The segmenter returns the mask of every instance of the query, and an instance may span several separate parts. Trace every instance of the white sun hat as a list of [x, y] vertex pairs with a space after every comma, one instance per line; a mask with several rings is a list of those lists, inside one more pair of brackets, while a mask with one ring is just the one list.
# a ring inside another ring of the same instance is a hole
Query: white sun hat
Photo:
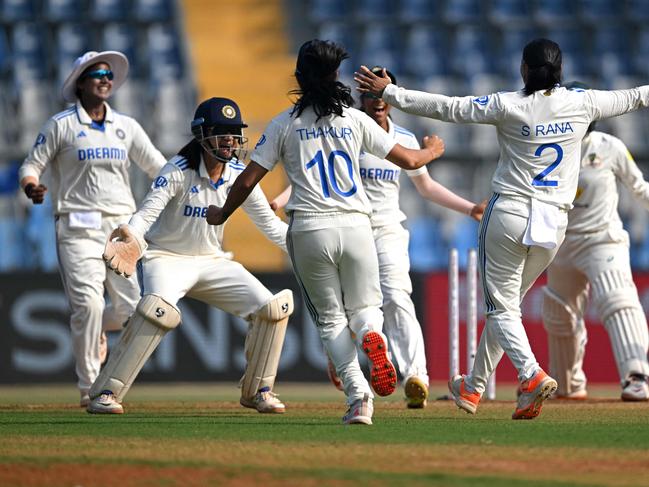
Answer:
[[108, 64], [114, 75], [113, 84], [113, 91], [117, 90], [123, 83], [126, 79], [128, 73], [129, 65], [128, 61], [125, 55], [117, 51], [105, 51], [101, 52], [89, 51], [75, 60], [72, 71], [64, 82], [62, 89], [62, 95], [65, 101], [72, 103], [76, 102], [76, 82], [81, 74], [90, 66], [102, 62]]

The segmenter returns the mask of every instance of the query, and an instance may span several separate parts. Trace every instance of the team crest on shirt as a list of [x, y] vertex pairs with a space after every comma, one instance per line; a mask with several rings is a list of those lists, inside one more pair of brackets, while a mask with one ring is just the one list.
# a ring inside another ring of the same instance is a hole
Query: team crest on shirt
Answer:
[[587, 165], [594, 168], [601, 166], [602, 162], [602, 160], [598, 157], [596, 153], [592, 153], [588, 154], [586, 159], [587, 159], [586, 165]]
[[124, 140], [125, 138], [125, 132], [121, 128], [117, 128], [119, 129], [116, 129], [116, 135], [120, 140]]
[[223, 114], [226, 118], [231, 119], [235, 118], [236, 114], [236, 111], [233, 106], [229, 105], [225, 105], [224, 107], [223, 105], [222, 112]]

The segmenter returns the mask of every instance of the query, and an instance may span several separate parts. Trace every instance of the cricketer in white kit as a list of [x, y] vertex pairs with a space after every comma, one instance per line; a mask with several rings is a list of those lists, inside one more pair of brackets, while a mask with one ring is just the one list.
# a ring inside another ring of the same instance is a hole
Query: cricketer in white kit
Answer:
[[614, 136], [591, 130], [582, 141], [579, 183], [573, 207], [568, 214], [568, 224], [565, 239], [554, 260], [548, 269], [548, 282], [545, 291], [543, 310], [544, 325], [548, 334], [550, 374], [558, 380], [557, 398], [585, 399], [587, 395], [585, 374], [582, 367], [587, 339], [584, 317], [590, 288], [597, 312], [609, 335], [622, 386], [622, 399], [630, 401], [649, 400], [649, 365], [647, 358], [649, 347], [649, 336], [646, 317], [633, 282], [629, 254], [629, 237], [617, 212], [618, 196], [617, 181], [621, 182], [643, 206], [649, 209], [649, 186], [623, 142]]
[[298, 55], [296, 74], [301, 96], [293, 108], [282, 112], [269, 123], [251, 156], [251, 162], [233, 188], [223, 208], [214, 208], [207, 222], [221, 224], [259, 181], [281, 160], [293, 189], [287, 208], [290, 218], [287, 243], [295, 274], [301, 287], [309, 311], [318, 328], [320, 336], [342, 382], [349, 408], [343, 419], [344, 424], [372, 424], [372, 391], [361, 370], [351, 332], [357, 337], [358, 344], [370, 359], [372, 387], [380, 395], [392, 394], [396, 386], [396, 371], [388, 358], [387, 342], [381, 332], [383, 320], [377, 256], [369, 218], [371, 207], [360, 180], [358, 156], [362, 150], [383, 158], [388, 157], [404, 167], [417, 168], [442, 154], [437, 140], [425, 140], [426, 150], [414, 151], [401, 147], [366, 115], [350, 106], [353, 102], [349, 88], [336, 80], [338, 67], [347, 54], [341, 47], [328, 41], [312, 40], [303, 44]]
[[[63, 87], [63, 97], [75, 105], [51, 117], [42, 128], [31, 151], [20, 168], [21, 184], [36, 203], [35, 193], [47, 190], [39, 182], [41, 175], [49, 168], [51, 172], [51, 195], [56, 222], [57, 249], [61, 276], [71, 312], [70, 322], [72, 343], [82, 407], [88, 404], [88, 391], [100, 371], [100, 338], [103, 330], [120, 330], [134, 310], [139, 298], [137, 278], [125, 279], [107, 272], [101, 257], [105, 242], [113, 228], [128, 221], [136, 208], [130, 186], [129, 168], [132, 161], [153, 178], [165, 163], [165, 158], [153, 145], [141, 126], [133, 118], [114, 111], [105, 101], [126, 78], [129, 63], [121, 53], [109, 51], [101, 53], [90, 52], [77, 59], [73, 69]], [[105, 307], [105, 290], [110, 298], [112, 305]], [[103, 118], [98, 121], [90, 117], [96, 113]]]
[[[292, 294], [288, 289], [274, 295], [240, 264], [231, 260], [230, 255], [222, 249], [223, 226], [209, 226], [205, 219], [209, 205], [223, 205], [233, 184], [245, 167], [238, 158], [245, 148], [244, 127], [239, 108], [235, 102], [226, 98], [211, 98], [198, 106], [192, 128], [195, 138], [165, 165], [154, 181], [140, 208], [126, 226], [120, 227], [117, 249], [135, 241], [138, 255], [147, 249], [137, 265], [143, 297], [113, 353], [91, 389], [88, 413], [122, 414], [123, 410], [121, 403], [142, 366], [167, 332], [179, 325], [180, 319], [177, 303], [182, 297], [189, 296], [251, 322], [246, 341], [245, 353], [248, 362], [242, 383], [241, 404], [264, 413], [283, 413], [285, 408], [272, 391], [288, 319], [293, 309]], [[256, 187], [243, 204], [243, 208], [260, 230], [272, 241], [285, 250], [287, 225], [270, 210], [261, 188]], [[105, 258], [110, 267], [121, 273], [130, 274], [129, 266], [123, 266], [124, 255], [108, 242]]]
[[649, 105], [649, 86], [619, 91], [572, 91], [558, 86], [561, 74], [561, 51], [557, 44], [546, 39], [538, 39], [525, 46], [521, 70], [526, 86], [524, 90], [477, 97], [451, 97], [408, 90], [390, 84], [389, 79], [378, 77], [364, 67], [355, 76], [361, 90], [381, 96], [389, 103], [406, 112], [455, 123], [481, 123], [495, 125], [500, 146], [500, 159], [492, 183], [494, 193], [485, 211], [479, 233], [479, 264], [486, 309], [486, 325], [480, 340], [473, 369], [467, 377], [455, 376], [448, 384], [458, 406], [474, 414], [489, 377], [505, 352], [517, 370], [521, 393], [512, 419], [532, 419], [540, 413], [543, 402], [556, 390], [557, 382], [542, 371], [533, 353], [522, 323], [520, 302], [533, 283], [552, 260], [563, 240], [567, 224], [567, 216], [576, 192], [581, 158], [581, 141], [591, 121], [619, 115]]

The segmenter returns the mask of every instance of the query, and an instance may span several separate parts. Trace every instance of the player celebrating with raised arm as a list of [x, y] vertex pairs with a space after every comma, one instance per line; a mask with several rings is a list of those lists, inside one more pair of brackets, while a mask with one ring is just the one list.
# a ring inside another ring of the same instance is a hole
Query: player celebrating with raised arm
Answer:
[[[153, 179], [166, 162], [165, 158], [153, 145], [141, 126], [132, 118], [112, 110], [106, 100], [127, 80], [128, 60], [122, 53], [113, 51], [97, 52], [91, 51], [78, 58], [62, 89], [63, 99], [75, 105], [51, 117], [42, 128], [31, 151], [20, 168], [20, 185], [34, 204], [42, 204], [47, 188], [39, 182], [41, 175], [49, 167], [52, 173], [52, 199], [56, 223], [57, 252], [63, 284], [71, 312], [70, 323], [81, 407], [86, 407], [89, 401], [88, 392], [98, 373], [106, 355], [106, 330], [119, 330], [134, 310], [139, 298], [139, 287], [136, 278], [124, 279], [107, 272], [101, 254], [106, 240], [112, 229], [128, 220], [136, 208], [129, 181], [129, 167], [132, 160]], [[105, 307], [104, 291], [110, 296], [111, 306]]]
[[354, 75], [361, 92], [381, 96], [389, 103], [406, 112], [455, 123], [480, 123], [496, 125], [500, 148], [500, 158], [493, 180], [494, 193], [486, 208], [479, 235], [479, 259], [487, 319], [477, 351], [474, 368], [468, 376], [454, 376], [448, 383], [457, 406], [470, 413], [475, 413], [488, 379], [505, 351], [517, 370], [521, 393], [512, 419], [531, 419], [539, 415], [543, 402], [557, 389], [557, 382], [541, 369], [532, 351], [522, 323], [520, 303], [528, 289], [553, 259], [564, 237], [567, 224], [567, 212], [570, 208], [577, 188], [581, 141], [592, 121], [622, 114], [649, 105], [649, 86], [619, 91], [571, 91], [560, 87], [562, 63], [561, 50], [557, 44], [547, 39], [537, 39], [524, 46], [520, 72], [525, 84], [523, 90], [480, 97], [450, 97], [407, 90], [391, 84], [388, 76], [378, 77], [364, 66]]
[[223, 208], [209, 207], [208, 223], [222, 224], [242, 202], [269, 170], [282, 160], [293, 190], [287, 209], [291, 219], [287, 240], [294, 271], [302, 289], [305, 301], [327, 351], [343, 384], [349, 408], [343, 419], [344, 424], [372, 424], [373, 395], [360, 367], [352, 332], [371, 362], [371, 383], [377, 394], [384, 396], [394, 392], [396, 385], [396, 371], [388, 357], [387, 342], [382, 332], [383, 316], [380, 309], [382, 303], [377, 258], [369, 217], [372, 208], [360, 182], [358, 155], [363, 151], [385, 158], [404, 168], [414, 169], [439, 157], [443, 151], [443, 143], [436, 137], [424, 138], [424, 150], [413, 150], [402, 147], [365, 114], [352, 108], [351, 89], [337, 80], [340, 63], [349, 56], [342, 47], [329, 41], [313, 40], [302, 44], [298, 56], [295, 74], [299, 87], [296, 105], [274, 118], [267, 127], [251, 156], [251, 162], [232, 188]]
[[[406, 403], [409, 408], [423, 408], [427, 402], [429, 381], [422, 332], [411, 297], [412, 285], [409, 274], [410, 265], [408, 251], [409, 234], [402, 224], [406, 217], [399, 207], [400, 169], [391, 162], [362, 151], [359, 158], [360, 177], [372, 209], [370, 219], [378, 256], [380, 281], [383, 298], [384, 332], [388, 339], [392, 357], [404, 380]], [[425, 166], [414, 170], [405, 171], [421, 196], [433, 202], [480, 220], [485, 205], [477, 205], [460, 197], [432, 179]], [[382, 99], [365, 92], [361, 97], [361, 110], [367, 114], [394, 140], [405, 147], [420, 149], [419, 144], [414, 134], [394, 123], [389, 116], [391, 106]], [[275, 209], [285, 206], [291, 191], [290, 187], [271, 202], [271, 208]], [[335, 373], [335, 369], [329, 361], [328, 373], [333, 384], [342, 390], [342, 385]], [[392, 72], [385, 70], [392, 83], [396, 85], [396, 79]], [[381, 75], [383, 68], [376, 66], [370, 71]]]
[[[122, 414], [121, 402], [144, 364], [165, 334], [180, 324], [180, 314], [176, 304], [183, 296], [188, 296], [250, 321], [245, 346], [247, 365], [241, 384], [241, 404], [263, 413], [284, 413], [285, 407], [272, 391], [289, 316], [293, 310], [292, 291], [284, 290], [274, 295], [240, 264], [231, 260], [222, 248], [223, 228], [207, 225], [205, 219], [209, 205], [223, 205], [229, 191], [245, 167], [241, 162], [246, 151], [247, 141], [243, 134], [244, 123], [237, 103], [227, 98], [211, 98], [198, 105], [191, 127], [194, 138], [166, 164], [155, 180], [141, 207], [128, 223], [116, 229], [106, 245], [104, 257], [108, 265], [118, 273], [131, 275], [138, 259], [143, 255], [138, 268], [143, 295], [117, 347], [90, 390], [91, 401], [87, 409], [91, 413]], [[287, 225], [270, 210], [261, 188], [256, 188], [243, 203], [244, 209], [263, 233], [272, 241], [285, 250]]]
[[[647, 358], [649, 347], [649, 336], [646, 317], [633, 282], [629, 254], [629, 238], [617, 211], [618, 196], [617, 181], [623, 183], [644, 206], [649, 208], [649, 186], [623, 142], [608, 134], [594, 130], [595, 123], [591, 123], [582, 142], [579, 184], [573, 207], [568, 214], [568, 225], [564, 242], [548, 269], [548, 282], [544, 289], [543, 320], [548, 336], [550, 372], [558, 381], [557, 397], [568, 399], [587, 399], [586, 378], [582, 367], [587, 337], [584, 316], [590, 287], [592, 286], [594, 304], [610, 338], [622, 386], [621, 399], [627, 401], [649, 401], [649, 364]], [[588, 87], [580, 83], [569, 83], [566, 87], [582, 91]]]

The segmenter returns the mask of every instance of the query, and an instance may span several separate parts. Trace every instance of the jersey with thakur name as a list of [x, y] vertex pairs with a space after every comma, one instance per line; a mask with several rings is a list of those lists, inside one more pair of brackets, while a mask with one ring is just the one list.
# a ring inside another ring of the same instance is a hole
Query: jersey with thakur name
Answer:
[[38, 179], [49, 166], [52, 173], [51, 186], [48, 191], [52, 199], [55, 214], [83, 211], [99, 211], [108, 215], [122, 215], [134, 213], [136, 207], [130, 186], [129, 169], [131, 160], [153, 179], [166, 162], [165, 158], [154, 146], [138, 122], [130, 117], [114, 111], [107, 103], [104, 123], [100, 125], [92, 120], [79, 101], [74, 106], [57, 114], [48, 120], [41, 130], [32, 149], [20, 168], [20, 179], [30, 175]]
[[478, 97], [450, 97], [407, 90], [389, 84], [382, 97], [386, 102], [409, 113], [456, 123], [479, 123], [496, 125], [500, 149], [500, 157], [491, 185], [495, 192], [513, 195], [522, 195], [567, 209], [571, 206], [576, 191], [581, 157], [581, 141], [591, 121], [619, 115], [649, 105], [649, 85], [627, 90], [605, 91], [575, 89], [571, 90], [558, 86], [550, 90], [540, 90], [526, 97], [522, 91], [501, 93]]
[[343, 116], [328, 116], [319, 120], [310, 106], [298, 117], [291, 114], [292, 109], [286, 110], [272, 120], [258, 142], [250, 159], [270, 171], [281, 159], [292, 187], [291, 195], [286, 207], [287, 211], [318, 212], [359, 212], [371, 215], [371, 207], [361, 181], [359, 167], [359, 154], [363, 151], [384, 159], [397, 142], [366, 114], [353, 108], [343, 108]]
[[572, 210], [568, 214], [568, 224], [567, 233], [589, 233], [607, 229], [614, 230], [622, 229], [622, 223], [617, 210], [619, 197], [618, 193], [617, 182], [621, 182], [645, 208], [649, 209], [649, 183], [645, 181], [640, 170], [623, 142], [614, 136], [594, 130], [583, 139], [581, 166], [579, 177], [579, 183]]
[[[222, 175], [217, 182], [212, 182], [201, 159], [199, 170], [191, 169], [187, 160], [181, 156], [176, 156], [167, 163], [153, 182], [139, 209], [130, 220], [129, 225], [140, 235], [144, 235], [150, 250], [161, 250], [184, 255], [207, 255], [224, 256], [222, 246], [224, 225], [209, 225], [206, 220], [208, 206], [213, 205], [222, 207], [235, 180], [244, 169], [245, 165], [235, 160], [225, 164]], [[260, 187], [256, 186], [241, 206], [260, 230], [273, 242], [285, 250], [286, 233], [288, 226], [272, 211], [264, 194]]]
[[[369, 153], [361, 152], [360, 157], [360, 175], [364, 189], [369, 199], [372, 208], [371, 223], [373, 227], [377, 227], [402, 221], [406, 219], [406, 215], [399, 208], [399, 196], [401, 168], [385, 159], [381, 159]], [[411, 132], [395, 124], [388, 118], [388, 134], [396, 142], [402, 146], [412, 149], [419, 149], [420, 146], [415, 135]], [[427, 172], [426, 165], [414, 170], [405, 170], [406, 174], [411, 178]]]

